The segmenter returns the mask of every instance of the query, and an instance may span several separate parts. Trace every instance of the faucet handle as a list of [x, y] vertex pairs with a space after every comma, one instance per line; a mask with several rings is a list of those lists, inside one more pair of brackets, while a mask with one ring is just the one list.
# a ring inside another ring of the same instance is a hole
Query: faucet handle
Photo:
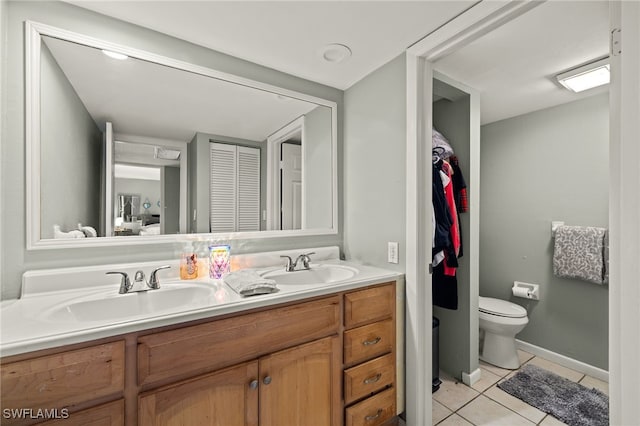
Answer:
[[119, 294], [124, 294], [128, 292], [132, 288], [132, 284], [127, 273], [123, 272], [115, 271], [110, 271], [105, 273], [108, 275], [111, 274], [119, 274], [122, 276], [119, 290]]
[[288, 259], [287, 260], [287, 262], [285, 266], [285, 270], [288, 272], [290, 272], [294, 270], [295, 266], [295, 264], [290, 256], [283, 255], [279, 256], [279, 257]]
[[159, 281], [157, 277], [157, 275], [158, 271], [171, 268], [171, 266], [169, 265], [165, 265], [154, 269], [150, 275], [150, 276], [148, 284], [147, 284], [149, 288], [153, 289], [157, 289], [161, 286], [159, 286]]
[[315, 252], [311, 252], [304, 254], [300, 255], [300, 257], [303, 263], [303, 267], [306, 269], [310, 269], [309, 263], [311, 260], [309, 256], [315, 254]]

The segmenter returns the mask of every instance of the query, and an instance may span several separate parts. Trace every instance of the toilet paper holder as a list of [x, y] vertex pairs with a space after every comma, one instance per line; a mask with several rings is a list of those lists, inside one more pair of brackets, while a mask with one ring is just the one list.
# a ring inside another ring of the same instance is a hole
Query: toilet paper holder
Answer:
[[539, 300], [539, 284], [524, 283], [524, 282], [515, 281], [512, 288], [512, 292], [515, 297], [520, 297], [533, 300]]

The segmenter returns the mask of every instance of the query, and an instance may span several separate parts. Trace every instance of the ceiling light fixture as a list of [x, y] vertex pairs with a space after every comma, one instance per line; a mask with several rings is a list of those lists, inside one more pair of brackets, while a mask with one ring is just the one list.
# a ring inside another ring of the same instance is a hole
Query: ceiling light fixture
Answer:
[[609, 57], [572, 69], [556, 76], [559, 83], [566, 88], [576, 93], [606, 84], [610, 83], [610, 72]]
[[338, 63], [342, 62], [351, 57], [352, 53], [351, 49], [346, 45], [334, 43], [335, 44], [329, 44], [324, 47], [321, 52], [321, 55], [324, 60], [331, 63]]
[[158, 159], [169, 160], [178, 160], [180, 157], [181, 152], [178, 150], [174, 150], [155, 146], [154, 149], [154, 158]]
[[111, 58], [119, 60], [124, 60], [128, 59], [128, 56], [123, 54], [103, 49], [102, 52], [102, 53]]

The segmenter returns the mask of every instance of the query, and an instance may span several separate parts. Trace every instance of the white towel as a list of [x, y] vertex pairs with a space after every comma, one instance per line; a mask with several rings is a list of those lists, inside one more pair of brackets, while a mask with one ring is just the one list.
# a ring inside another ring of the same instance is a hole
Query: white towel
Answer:
[[273, 293], [279, 291], [274, 280], [261, 277], [255, 270], [239, 270], [241, 271], [230, 272], [223, 277], [224, 282], [235, 291], [242, 296], [248, 296]]
[[594, 227], [566, 226], [559, 226], [555, 233], [555, 238], [553, 260], [553, 271], [555, 276], [566, 278], [575, 278], [599, 284], [605, 284], [607, 277], [605, 254], [605, 246], [606, 229]]

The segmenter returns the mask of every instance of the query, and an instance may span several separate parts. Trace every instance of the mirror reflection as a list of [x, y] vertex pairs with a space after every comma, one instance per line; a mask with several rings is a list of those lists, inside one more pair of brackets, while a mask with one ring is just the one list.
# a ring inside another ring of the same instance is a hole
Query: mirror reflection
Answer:
[[123, 236], [171, 234], [247, 232], [269, 230], [328, 229], [333, 227], [332, 111], [329, 107], [235, 83], [98, 49], [43, 35], [40, 56], [40, 239]]

